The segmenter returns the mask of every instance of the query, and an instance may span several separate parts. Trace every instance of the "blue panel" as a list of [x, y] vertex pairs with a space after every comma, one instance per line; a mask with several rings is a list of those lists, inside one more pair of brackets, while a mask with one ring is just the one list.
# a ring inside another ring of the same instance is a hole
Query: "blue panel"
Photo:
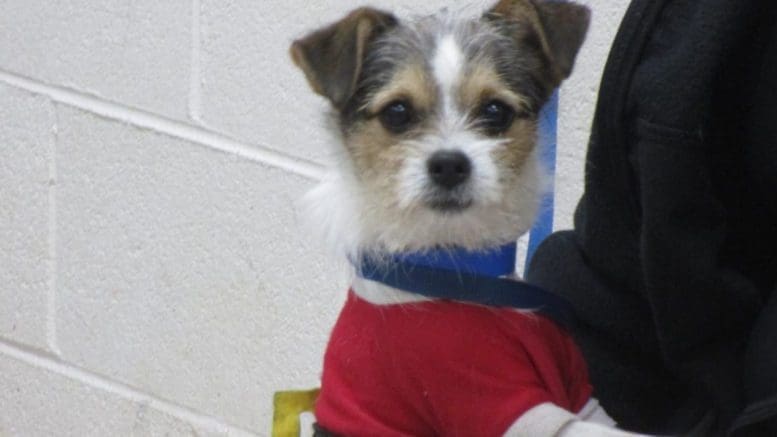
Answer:
[[538, 218], [530, 234], [525, 266], [527, 270], [531, 259], [542, 241], [553, 232], [554, 199], [554, 179], [556, 163], [557, 131], [558, 93], [556, 91], [541, 112], [539, 119], [539, 144], [541, 161], [548, 174], [549, 179], [548, 191], [542, 200]]

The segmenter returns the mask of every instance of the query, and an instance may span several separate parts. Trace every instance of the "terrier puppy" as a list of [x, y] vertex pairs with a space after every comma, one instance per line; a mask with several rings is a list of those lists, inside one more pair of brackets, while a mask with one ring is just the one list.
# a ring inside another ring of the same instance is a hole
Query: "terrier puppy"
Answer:
[[574, 436], [632, 435], [613, 428], [614, 423], [592, 398], [584, 361], [565, 332], [544, 315], [447, 299], [436, 299], [359, 272], [359, 261], [369, 257], [382, 266], [420, 254], [454, 252], [487, 253], [515, 242], [533, 224], [544, 185], [536, 150], [538, 113], [557, 86], [569, 76], [589, 23], [589, 9], [577, 4], [532, 0], [502, 0], [480, 17], [466, 18], [447, 12], [402, 23], [389, 12], [368, 8], [357, 9], [338, 22], [294, 42], [290, 54], [315, 91], [329, 100], [343, 152], [334, 169], [308, 196], [310, 215], [331, 243], [357, 264], [357, 273], [326, 352], [321, 393], [315, 411], [318, 435], [367, 436]]

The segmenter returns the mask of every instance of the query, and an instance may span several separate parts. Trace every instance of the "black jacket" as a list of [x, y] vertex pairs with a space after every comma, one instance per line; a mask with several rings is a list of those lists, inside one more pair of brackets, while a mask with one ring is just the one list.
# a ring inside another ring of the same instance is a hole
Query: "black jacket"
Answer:
[[596, 396], [622, 426], [643, 432], [674, 433], [690, 430], [706, 417], [707, 435], [724, 435], [727, 430], [738, 429], [735, 435], [777, 436], [777, 427], [768, 431], [768, 416], [777, 415], [777, 253], [777, 2], [770, 0], [633, 0], [617, 34], [603, 77], [588, 151], [585, 191], [575, 214], [575, 230], [556, 233], [543, 243], [530, 265], [527, 279], [566, 297], [575, 307], [581, 322], [574, 333], [589, 363]]

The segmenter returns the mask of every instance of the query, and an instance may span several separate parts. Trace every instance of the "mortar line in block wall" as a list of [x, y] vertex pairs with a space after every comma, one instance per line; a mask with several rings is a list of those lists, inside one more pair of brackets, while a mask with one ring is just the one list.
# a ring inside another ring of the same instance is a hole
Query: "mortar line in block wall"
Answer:
[[191, 53], [190, 84], [188, 104], [189, 114], [190, 118], [196, 122], [201, 122], [202, 93], [201, 58], [201, 0], [192, 0], [192, 44]]
[[111, 102], [67, 88], [47, 84], [16, 74], [0, 70], [0, 82], [37, 94], [45, 95], [56, 102], [75, 107], [103, 117], [116, 120], [163, 134], [195, 143], [217, 150], [294, 173], [312, 180], [319, 180], [323, 177], [324, 169], [322, 165], [278, 152], [266, 146], [249, 144], [235, 140], [221, 134], [145, 111]]
[[257, 434], [239, 427], [225, 423], [217, 418], [200, 413], [189, 408], [154, 396], [124, 384], [63, 362], [37, 351], [0, 339], [0, 354], [38, 369], [44, 370], [117, 396], [129, 401], [147, 406], [153, 409], [210, 432], [229, 435], [231, 437], [256, 437]]
[[48, 170], [49, 174], [48, 187], [48, 275], [46, 319], [46, 341], [48, 349], [57, 356], [61, 355], [58, 345], [56, 320], [57, 308], [58, 272], [57, 248], [58, 242], [58, 229], [57, 225], [58, 215], [58, 207], [57, 203], [58, 197], [58, 174], [56, 157], [59, 133], [59, 114], [52, 102], [52, 107], [55, 119], [51, 132], [48, 161]]

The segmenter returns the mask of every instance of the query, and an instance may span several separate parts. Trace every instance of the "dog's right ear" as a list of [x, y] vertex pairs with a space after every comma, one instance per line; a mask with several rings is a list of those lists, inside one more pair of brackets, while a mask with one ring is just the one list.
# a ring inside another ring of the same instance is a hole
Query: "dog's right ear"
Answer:
[[360, 8], [352, 12], [340, 21], [316, 31], [294, 42], [289, 51], [294, 62], [305, 74], [308, 81], [315, 92], [329, 99], [336, 109], [342, 109], [355, 91], [368, 45], [376, 36], [397, 25], [398, 21], [392, 14], [370, 8]]

